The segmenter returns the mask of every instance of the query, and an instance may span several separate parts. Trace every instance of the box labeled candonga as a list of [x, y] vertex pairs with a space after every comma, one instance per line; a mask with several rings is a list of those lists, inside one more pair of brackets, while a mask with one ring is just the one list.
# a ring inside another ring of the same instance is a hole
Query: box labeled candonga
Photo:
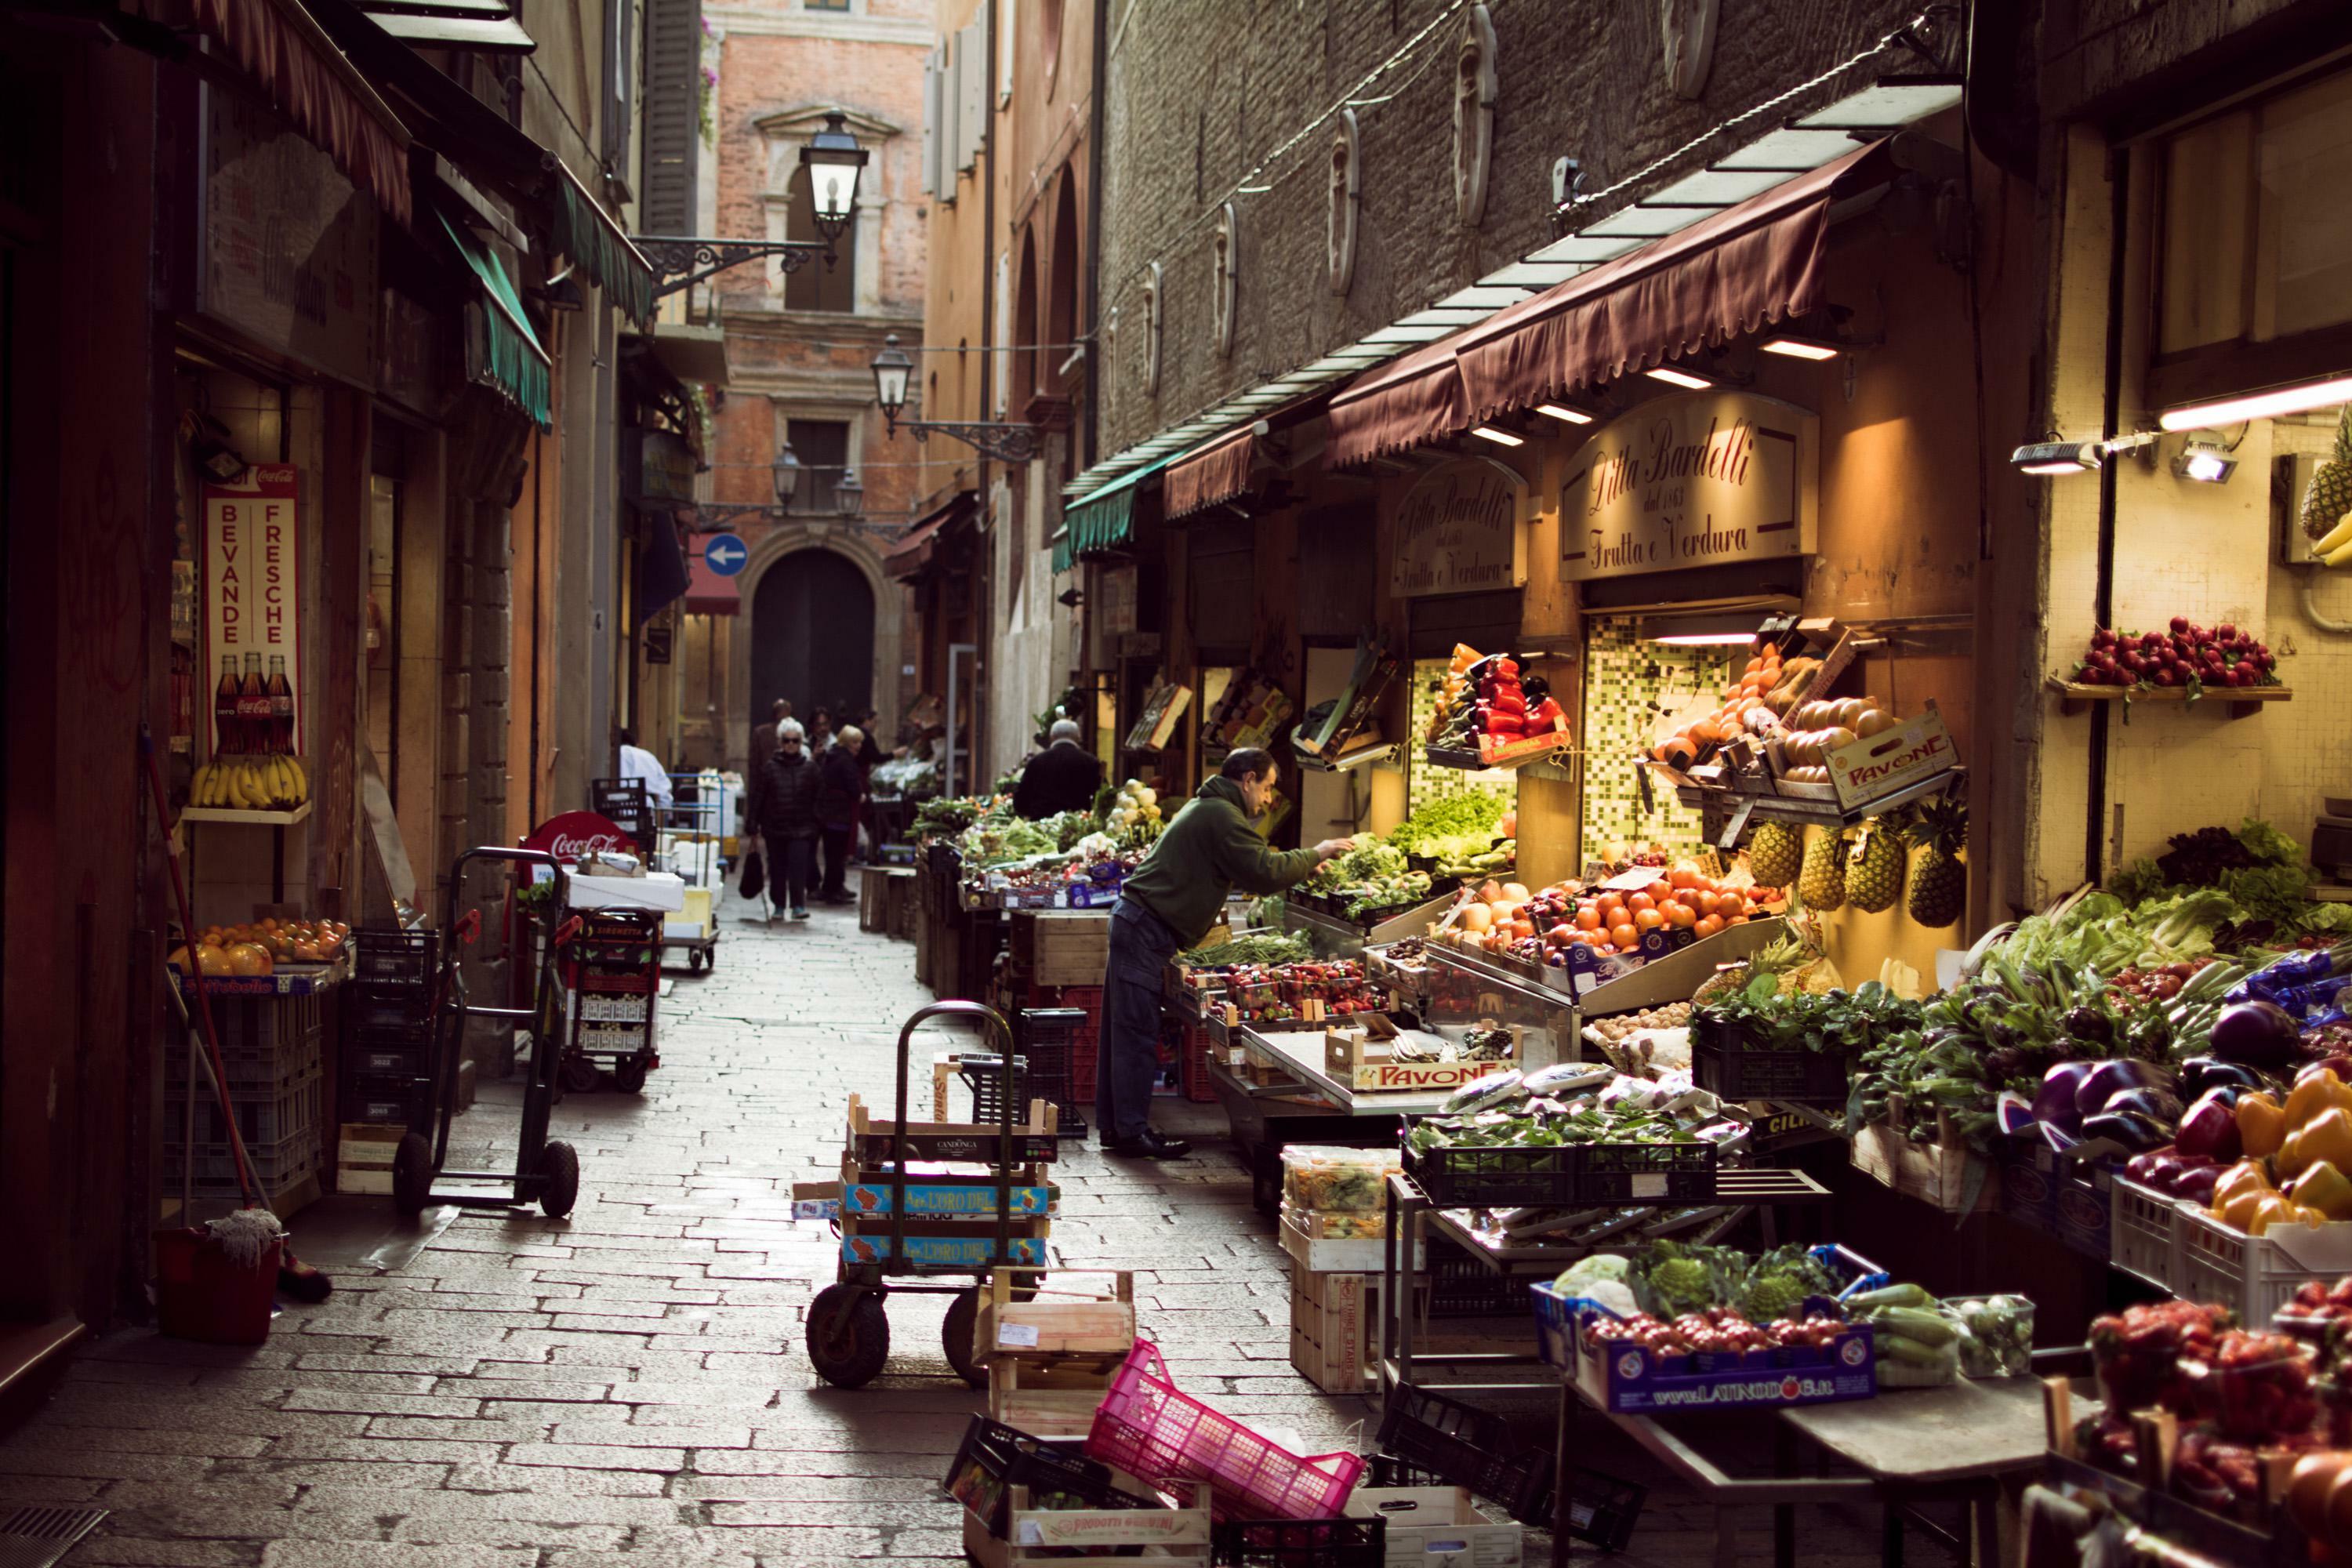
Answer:
[[337, 1163], [337, 1191], [346, 1193], [389, 1194], [394, 1190], [392, 1171], [396, 1150], [406, 1131], [405, 1126], [352, 1122], [341, 1124]]

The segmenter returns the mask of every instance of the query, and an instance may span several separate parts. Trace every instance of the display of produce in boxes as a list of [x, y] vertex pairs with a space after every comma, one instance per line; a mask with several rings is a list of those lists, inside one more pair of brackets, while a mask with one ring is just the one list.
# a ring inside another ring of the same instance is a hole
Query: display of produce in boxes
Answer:
[[1642, 871], [1625, 873], [1589, 888], [1571, 879], [1532, 893], [1522, 884], [1488, 881], [1465, 891], [1432, 935], [1437, 941], [1556, 968], [1570, 967], [1577, 948], [1597, 957], [1640, 954], [1647, 935], [1659, 933], [1654, 946], [1679, 945], [1770, 914], [1779, 905], [1779, 890], [1736, 877], [1717, 879], [1683, 864], [1645, 877]]
[[1406, 908], [1430, 898], [1434, 882], [1428, 872], [1410, 868], [1403, 851], [1386, 842], [1375, 839], [1359, 843], [1348, 852], [1320, 864], [1298, 890], [1318, 897], [1347, 920], [1361, 920], [1379, 911]]
[[1677, 1074], [1643, 1080], [1570, 1062], [1528, 1073], [1509, 1068], [1475, 1080], [1451, 1095], [1438, 1114], [1414, 1119], [1405, 1137], [1404, 1166], [1433, 1202], [1444, 1207], [1693, 1202], [1713, 1197], [1719, 1144], [1742, 1137], [1746, 1124], [1723, 1114], [1719, 1102]]
[[2275, 684], [2275, 656], [2251, 632], [2226, 623], [2210, 628], [2193, 624], [2187, 616], [2174, 616], [2166, 629], [2137, 632], [2101, 627], [2092, 634], [2087, 650], [2065, 679], [2083, 686], [2136, 687], [2143, 690], [2178, 687], [2194, 692], [2206, 688], [2239, 688]]
[[329, 964], [340, 959], [352, 928], [342, 922], [268, 917], [253, 922], [204, 928], [193, 948], [184, 943], [173, 948], [166, 962], [183, 976], [196, 969], [208, 977], [247, 977], [269, 975], [279, 964]]
[[1433, 753], [1450, 753], [1474, 759], [1478, 765], [1506, 764], [1536, 756], [1567, 742], [1569, 736], [1566, 717], [1545, 680], [1522, 675], [1521, 661], [1507, 654], [1482, 655], [1465, 645], [1455, 645], [1438, 703], [1423, 737]]

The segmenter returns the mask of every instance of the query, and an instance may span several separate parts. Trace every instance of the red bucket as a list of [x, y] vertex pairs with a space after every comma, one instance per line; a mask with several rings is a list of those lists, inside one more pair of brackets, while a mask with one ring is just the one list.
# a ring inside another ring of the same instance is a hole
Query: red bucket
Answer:
[[159, 1329], [165, 1335], [206, 1342], [257, 1345], [268, 1337], [283, 1243], [270, 1241], [255, 1265], [243, 1267], [231, 1261], [221, 1244], [202, 1229], [160, 1229], [153, 1234], [156, 1253]]

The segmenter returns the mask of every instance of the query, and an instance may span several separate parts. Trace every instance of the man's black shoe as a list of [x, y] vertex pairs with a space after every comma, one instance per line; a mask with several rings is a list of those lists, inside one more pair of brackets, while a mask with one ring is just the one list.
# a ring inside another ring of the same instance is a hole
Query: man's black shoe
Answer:
[[1127, 1157], [1156, 1159], [1181, 1159], [1190, 1154], [1192, 1146], [1186, 1140], [1166, 1137], [1148, 1129], [1139, 1138], [1120, 1140], [1112, 1144], [1109, 1152]]

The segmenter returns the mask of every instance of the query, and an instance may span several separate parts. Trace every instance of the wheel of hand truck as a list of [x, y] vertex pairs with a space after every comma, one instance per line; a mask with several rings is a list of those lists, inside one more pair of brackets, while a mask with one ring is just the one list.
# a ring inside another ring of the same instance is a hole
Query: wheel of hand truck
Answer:
[[563, 1058], [561, 1064], [562, 1078], [565, 1088], [579, 1092], [590, 1092], [597, 1088], [600, 1079], [600, 1071], [593, 1058], [584, 1054], [572, 1052]]
[[808, 1308], [806, 1342], [813, 1366], [829, 1384], [845, 1388], [860, 1388], [881, 1372], [888, 1355], [889, 1327], [879, 1293], [857, 1286], [837, 1283], [820, 1291]]
[[393, 1169], [393, 1192], [396, 1212], [405, 1218], [419, 1215], [427, 1203], [434, 1174], [430, 1142], [420, 1134], [412, 1131], [405, 1134], [396, 1147]]
[[559, 1219], [569, 1215], [579, 1192], [580, 1164], [576, 1151], [565, 1142], [550, 1142], [542, 1148], [536, 1173], [541, 1183], [538, 1202], [547, 1218]]
[[955, 1294], [946, 1315], [942, 1331], [943, 1350], [951, 1367], [975, 1390], [988, 1387], [988, 1355], [975, 1344], [980, 1306], [985, 1287], [977, 1286]]
[[620, 1092], [631, 1094], [640, 1093], [644, 1088], [649, 1069], [648, 1059], [642, 1056], [632, 1056], [619, 1060], [614, 1065], [613, 1075], [614, 1088]]
[[705, 967], [705, 952], [698, 947], [689, 949], [688, 959], [689, 974], [699, 974]]

